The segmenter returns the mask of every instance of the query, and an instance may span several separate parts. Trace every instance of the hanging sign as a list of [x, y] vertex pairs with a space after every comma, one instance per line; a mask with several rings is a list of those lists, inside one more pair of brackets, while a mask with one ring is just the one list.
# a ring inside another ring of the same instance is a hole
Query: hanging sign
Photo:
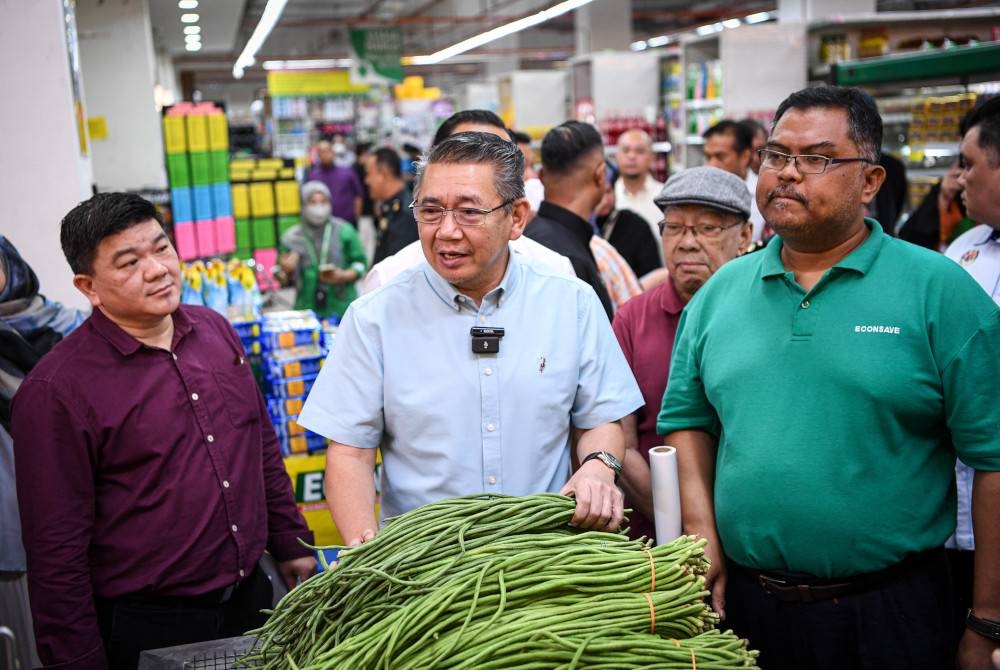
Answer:
[[404, 76], [401, 61], [403, 45], [402, 29], [394, 28], [351, 29], [350, 34], [352, 65], [349, 72], [352, 83], [365, 83], [372, 84], [401, 82]]

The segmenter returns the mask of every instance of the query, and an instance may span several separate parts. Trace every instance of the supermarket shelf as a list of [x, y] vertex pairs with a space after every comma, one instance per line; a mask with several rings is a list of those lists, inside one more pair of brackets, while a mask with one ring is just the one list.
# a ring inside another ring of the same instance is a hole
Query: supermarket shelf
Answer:
[[685, 100], [683, 104], [683, 107], [688, 110], [717, 109], [715, 108], [723, 107], [723, 98], [713, 98], [711, 99]]
[[912, 120], [912, 113], [906, 112], [899, 112], [895, 113], [887, 113], [882, 115], [882, 120], [884, 125], [895, 124], [909, 124]]
[[948, 77], [966, 78], [970, 75], [994, 72], [1000, 73], [1000, 41], [933, 51], [893, 55], [882, 57], [844, 62], [833, 65], [831, 76], [834, 83], [840, 85], [859, 85], [896, 82]]

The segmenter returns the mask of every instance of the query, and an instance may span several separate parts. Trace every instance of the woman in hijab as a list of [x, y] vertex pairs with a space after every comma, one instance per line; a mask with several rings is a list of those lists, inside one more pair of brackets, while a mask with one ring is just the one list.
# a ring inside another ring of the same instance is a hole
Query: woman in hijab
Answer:
[[10, 434], [10, 401], [25, 376], [49, 350], [84, 320], [85, 315], [76, 310], [67, 308], [40, 295], [38, 279], [31, 267], [22, 259], [16, 249], [4, 236], [0, 235], [0, 626], [7, 626], [14, 630], [21, 667], [28, 668], [40, 665], [35, 652], [25, 578], [26, 561], [21, 539], [21, 529], [17, 503], [14, 475], [13, 450]]
[[282, 235], [281, 244], [284, 251], [281, 260], [281, 269], [285, 277], [283, 283], [297, 286], [295, 309], [313, 309], [320, 318], [342, 317], [348, 306], [357, 297], [356, 282], [365, 274], [367, 267], [366, 256], [355, 228], [346, 221], [331, 215], [331, 196], [326, 184], [318, 181], [308, 181], [302, 187], [302, 223], [289, 229]]

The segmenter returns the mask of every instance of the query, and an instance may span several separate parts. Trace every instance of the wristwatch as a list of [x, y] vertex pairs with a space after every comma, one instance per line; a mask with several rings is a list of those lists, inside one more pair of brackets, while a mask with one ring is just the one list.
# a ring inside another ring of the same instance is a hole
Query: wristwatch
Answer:
[[618, 483], [622, 470], [622, 462], [612, 454], [605, 451], [597, 451], [589, 454], [582, 459], [581, 466], [591, 460], [598, 459], [615, 473], [614, 484]]
[[966, 627], [971, 630], [995, 642], [1000, 643], [1000, 622], [989, 619], [984, 619], [974, 615], [972, 609], [969, 608], [966, 619]]

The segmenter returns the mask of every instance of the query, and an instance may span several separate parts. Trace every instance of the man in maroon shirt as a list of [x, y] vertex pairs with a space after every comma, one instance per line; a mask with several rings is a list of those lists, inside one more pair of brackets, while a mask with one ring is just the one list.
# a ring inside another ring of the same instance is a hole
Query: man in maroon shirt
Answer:
[[39, 655], [45, 666], [94, 669], [136, 667], [140, 650], [237, 635], [261, 623], [260, 608], [270, 606], [272, 589], [257, 563], [266, 548], [277, 558], [282, 575], [290, 586], [314, 573], [315, 559], [297, 540], [313, 541], [297, 509], [272, 426], [237, 335], [223, 317], [206, 308], [179, 305], [180, 264], [153, 205], [134, 194], [100, 194], [74, 208], [62, 221], [61, 242], [77, 287], [93, 305], [92, 316], [44, 357], [25, 379], [13, 401], [12, 421], [17, 487], [28, 567], [29, 592]]
[[663, 210], [664, 220], [660, 222], [663, 250], [669, 277], [666, 282], [628, 301], [615, 315], [613, 328], [643, 394], [645, 406], [622, 420], [626, 443], [626, 454], [621, 481], [626, 497], [626, 507], [634, 509], [629, 518], [630, 535], [654, 537], [649, 450], [663, 442], [655, 430], [668, 377], [674, 340], [681, 311], [694, 294], [721, 265], [742, 254], [751, 242], [752, 227], [748, 220], [750, 212], [750, 196], [744, 181], [716, 167], [698, 167], [672, 175], [654, 201]]

